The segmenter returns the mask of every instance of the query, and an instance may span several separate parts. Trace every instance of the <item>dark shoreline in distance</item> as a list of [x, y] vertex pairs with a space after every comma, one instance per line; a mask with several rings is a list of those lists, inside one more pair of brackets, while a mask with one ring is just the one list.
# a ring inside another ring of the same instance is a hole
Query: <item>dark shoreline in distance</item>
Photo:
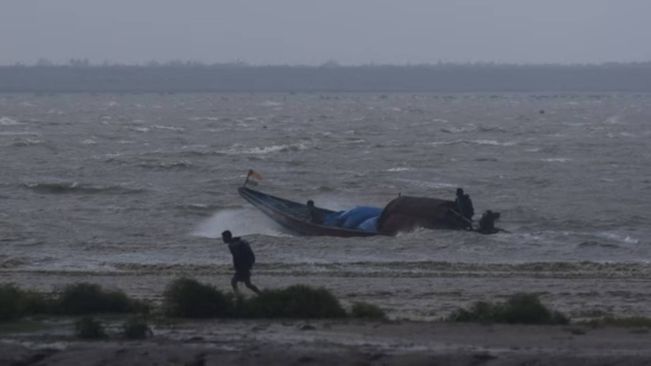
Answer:
[[403, 66], [371, 65], [357, 66], [343, 66], [326, 64], [321, 66], [251, 66], [244, 64], [227, 64], [205, 65], [193, 63], [175, 63], [140, 66], [136, 65], [68, 65], [0, 66], [0, 93], [74, 93], [79, 92], [102, 93], [135, 93], [208, 92], [580, 92], [625, 92], [644, 93], [651, 92], [651, 62], [639, 63], [620, 63], [593, 65], [525, 65], [479, 64], [446, 64]]

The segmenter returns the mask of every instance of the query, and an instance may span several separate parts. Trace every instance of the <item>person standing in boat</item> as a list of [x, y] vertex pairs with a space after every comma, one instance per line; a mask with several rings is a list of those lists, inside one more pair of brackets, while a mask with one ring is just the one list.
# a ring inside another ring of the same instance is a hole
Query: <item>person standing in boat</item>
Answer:
[[457, 212], [461, 215], [464, 220], [464, 224], [468, 229], [472, 229], [472, 218], [474, 214], [474, 208], [471, 200], [468, 194], [464, 194], [463, 188], [457, 188], [456, 193], [456, 198], [455, 203]]
[[227, 244], [232, 255], [235, 272], [231, 280], [232, 287], [235, 293], [238, 293], [238, 282], [244, 282], [247, 288], [260, 295], [260, 290], [255, 285], [251, 283], [251, 270], [255, 261], [255, 256], [248, 242], [238, 237], [233, 237], [230, 231], [227, 230], [221, 233], [223, 242]]

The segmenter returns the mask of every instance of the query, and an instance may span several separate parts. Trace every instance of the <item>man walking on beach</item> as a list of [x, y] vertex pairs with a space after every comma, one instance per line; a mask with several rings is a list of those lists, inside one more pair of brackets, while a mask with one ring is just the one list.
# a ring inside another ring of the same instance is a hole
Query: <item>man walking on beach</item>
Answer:
[[251, 269], [255, 261], [255, 255], [250, 247], [249, 243], [239, 237], [232, 237], [232, 233], [227, 230], [222, 233], [222, 239], [228, 246], [233, 258], [233, 262], [235, 273], [231, 280], [231, 284], [235, 293], [238, 293], [238, 282], [244, 282], [247, 288], [260, 295], [260, 291], [256, 286], [252, 284], [250, 279], [251, 275]]

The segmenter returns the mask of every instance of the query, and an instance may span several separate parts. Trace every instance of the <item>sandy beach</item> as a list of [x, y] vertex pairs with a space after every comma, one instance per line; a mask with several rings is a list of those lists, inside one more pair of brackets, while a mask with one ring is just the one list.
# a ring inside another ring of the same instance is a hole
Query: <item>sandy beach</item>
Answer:
[[72, 319], [63, 319], [55, 326], [35, 332], [4, 334], [0, 340], [0, 365], [222, 365], [226, 364], [249, 365], [299, 365], [509, 365], [651, 365], [650, 333], [648, 329], [626, 328], [594, 328], [583, 326], [537, 326], [458, 324], [435, 322], [310, 321], [226, 321], [220, 320], [184, 321], [179, 323], [154, 326], [154, 337], [143, 341], [129, 341], [117, 339], [87, 342], [75, 340], [71, 335]]

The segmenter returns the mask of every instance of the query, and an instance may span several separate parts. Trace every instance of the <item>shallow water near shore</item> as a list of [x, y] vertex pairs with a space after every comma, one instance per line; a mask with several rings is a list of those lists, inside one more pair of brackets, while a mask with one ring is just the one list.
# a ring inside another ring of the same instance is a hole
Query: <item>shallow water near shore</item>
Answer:
[[[328, 287], [346, 302], [361, 300], [382, 304], [393, 318], [433, 319], [472, 301], [504, 296], [517, 291], [536, 291], [548, 302], [579, 317], [594, 312], [649, 315], [651, 263], [651, 149], [651, 95], [633, 94], [556, 95], [552, 94], [160, 94], [122, 95], [102, 94], [0, 95], [0, 201], [0, 266], [2, 281], [47, 290], [68, 282], [86, 280], [119, 287], [136, 296], [157, 298], [168, 279], [181, 275], [196, 276], [227, 290], [231, 256], [217, 237], [224, 228], [249, 239], [258, 257], [253, 279], [267, 289], [301, 282]], [[399, 194], [451, 198], [457, 186], [471, 194], [477, 214], [491, 208], [503, 214], [499, 225], [512, 233], [486, 236], [463, 232], [421, 230], [392, 237], [358, 238], [298, 237], [284, 232], [237, 195], [248, 168], [263, 174], [260, 190], [298, 201], [314, 200], [320, 206], [341, 210], [359, 204], [382, 206]]]

